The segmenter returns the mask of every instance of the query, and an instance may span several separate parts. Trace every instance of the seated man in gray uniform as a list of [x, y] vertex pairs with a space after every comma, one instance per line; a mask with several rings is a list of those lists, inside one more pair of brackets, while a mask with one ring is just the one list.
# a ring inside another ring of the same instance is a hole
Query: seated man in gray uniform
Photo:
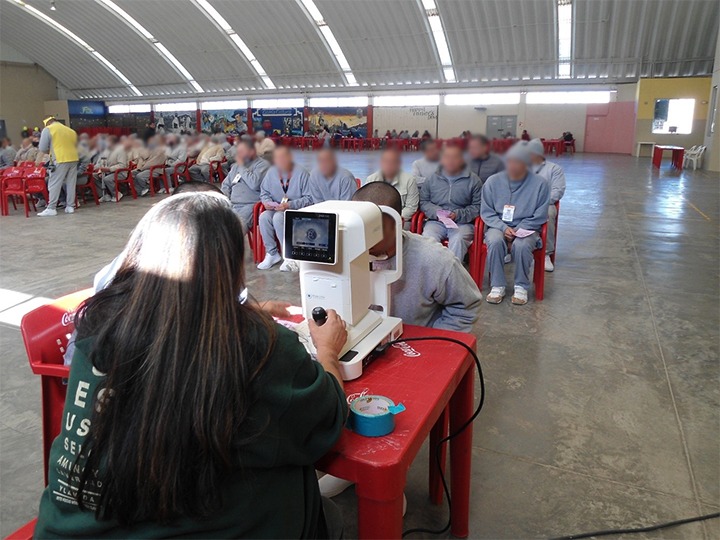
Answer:
[[505, 169], [505, 166], [501, 158], [490, 152], [490, 141], [485, 135], [476, 135], [469, 140], [468, 147], [468, 154], [471, 159], [470, 166], [471, 170], [481, 179], [483, 183], [491, 176]]
[[473, 222], [480, 212], [482, 182], [466, 165], [460, 146], [447, 145], [443, 150], [441, 160], [441, 167], [426, 180], [420, 193], [420, 208], [428, 220], [424, 226], [423, 235], [441, 242], [447, 239], [450, 251], [462, 262], [473, 239], [474, 227]]
[[[407, 324], [417, 325], [446, 330], [469, 332], [477, 319], [482, 298], [480, 291], [460, 261], [447, 249], [438, 243], [408, 231], [402, 231], [403, 276], [391, 286], [391, 302], [390, 315], [401, 318]], [[400, 213], [403, 207], [399, 193], [389, 184], [378, 182], [366, 184], [355, 193], [353, 200], [371, 202], [389, 207]], [[391, 217], [383, 215], [383, 240], [369, 250], [372, 256], [382, 258], [372, 264], [375, 269], [394, 266], [394, 258], [397, 250], [395, 230], [397, 224]]]
[[[279, 252], [276, 238], [282, 242], [284, 235], [284, 212], [288, 209], [300, 209], [313, 203], [309, 190], [309, 175], [306, 169], [293, 163], [292, 152], [285, 146], [275, 147], [273, 154], [274, 165], [269, 169], [262, 182], [261, 187], [260, 199], [266, 209], [259, 217], [259, 228], [266, 251], [265, 259], [256, 266], [261, 270], [267, 270], [284, 259]], [[293, 261], [286, 260], [280, 267], [280, 271], [297, 271], [298, 267]]]
[[230, 198], [234, 211], [240, 216], [245, 232], [253, 228], [253, 207], [260, 199], [260, 187], [270, 165], [266, 160], [257, 156], [253, 140], [241, 139], [237, 147], [236, 162], [231, 168], [221, 186], [222, 192]]
[[509, 249], [515, 264], [514, 293], [512, 299], [513, 304], [522, 305], [527, 303], [528, 296], [527, 292], [530, 286], [530, 270], [533, 260], [533, 252], [540, 244], [539, 231], [547, 220], [550, 191], [547, 181], [542, 177], [530, 171], [531, 159], [527, 141], [519, 141], [505, 155], [507, 169], [490, 177], [483, 187], [481, 216], [486, 226], [485, 241], [487, 248], [487, 264], [491, 278], [491, 290], [486, 299], [488, 303], [499, 304], [505, 296], [506, 280], [504, 269], [504, 260]]
[[314, 204], [330, 200], [350, 200], [357, 189], [357, 183], [353, 174], [346, 169], [339, 167], [334, 150], [328, 148], [324, 148], [317, 153], [317, 166], [310, 172], [310, 193]]
[[555, 244], [557, 209], [555, 205], [564, 195], [566, 188], [566, 180], [563, 168], [559, 165], [553, 162], [546, 160], [544, 154], [544, 148], [541, 140], [536, 138], [528, 142], [528, 147], [531, 153], [532, 165], [533, 172], [543, 177], [549, 182], [550, 190], [550, 203], [548, 209], [548, 222], [545, 271], [550, 272], [554, 271], [554, 265], [550, 257], [555, 251]]

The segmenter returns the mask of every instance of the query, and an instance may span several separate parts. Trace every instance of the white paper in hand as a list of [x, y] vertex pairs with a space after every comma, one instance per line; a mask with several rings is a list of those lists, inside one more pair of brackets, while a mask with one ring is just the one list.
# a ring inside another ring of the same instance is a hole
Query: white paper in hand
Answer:
[[446, 210], [438, 210], [437, 213], [438, 220], [445, 225], [446, 228], [451, 229], [457, 229], [458, 227], [456, 223], [449, 217], [450, 212]]

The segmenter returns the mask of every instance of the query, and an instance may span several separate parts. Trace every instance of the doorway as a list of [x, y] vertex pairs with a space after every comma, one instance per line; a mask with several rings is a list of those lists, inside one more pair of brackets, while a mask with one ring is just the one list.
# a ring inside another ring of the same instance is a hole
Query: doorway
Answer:
[[516, 137], [517, 115], [500, 115], [496, 116], [487, 116], [487, 126], [486, 135], [490, 138], [504, 138], [509, 133], [512, 138]]

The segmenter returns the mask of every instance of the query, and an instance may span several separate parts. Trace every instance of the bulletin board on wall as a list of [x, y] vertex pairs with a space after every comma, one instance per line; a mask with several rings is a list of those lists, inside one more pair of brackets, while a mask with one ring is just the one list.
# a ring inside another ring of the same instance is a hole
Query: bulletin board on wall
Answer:
[[332, 132], [339, 131], [344, 134], [351, 131], [356, 131], [359, 136], [367, 138], [368, 111], [367, 107], [326, 107], [322, 108], [309, 108], [309, 129], [313, 132], [317, 132], [326, 127]]
[[438, 106], [418, 106], [414, 107], [375, 107], [373, 110], [373, 122], [374, 128], [378, 130], [380, 136], [384, 135], [386, 131], [395, 129], [398, 133], [402, 130], [406, 130], [412, 135], [414, 131], [419, 131], [421, 136], [426, 129], [434, 138], [437, 134], [438, 112]]
[[244, 134], [248, 131], [247, 118], [247, 108], [242, 109], [206, 110], [201, 111], [201, 130], [210, 133], [220, 132], [235, 136]]
[[302, 108], [286, 108], [276, 109], [262, 108], [252, 110], [253, 124], [255, 132], [262, 130], [268, 135], [274, 134], [279, 135], [288, 135], [299, 136], [303, 135], [303, 128], [304, 112]]
[[160, 133], [176, 133], [191, 132], [196, 130], [197, 126], [196, 111], [158, 112], [156, 110], [155, 115], [156, 130]]

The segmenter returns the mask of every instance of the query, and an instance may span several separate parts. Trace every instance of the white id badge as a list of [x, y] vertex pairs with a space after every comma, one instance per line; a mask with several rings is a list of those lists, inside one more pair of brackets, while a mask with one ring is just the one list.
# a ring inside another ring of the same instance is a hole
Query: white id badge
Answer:
[[503, 211], [502, 217], [502, 221], [507, 222], [512, 222], [514, 217], [514, 214], [515, 206], [511, 205], [505, 205]]
[[234, 185], [240, 181], [242, 177], [241, 173], [237, 173], [233, 179], [231, 183]]

